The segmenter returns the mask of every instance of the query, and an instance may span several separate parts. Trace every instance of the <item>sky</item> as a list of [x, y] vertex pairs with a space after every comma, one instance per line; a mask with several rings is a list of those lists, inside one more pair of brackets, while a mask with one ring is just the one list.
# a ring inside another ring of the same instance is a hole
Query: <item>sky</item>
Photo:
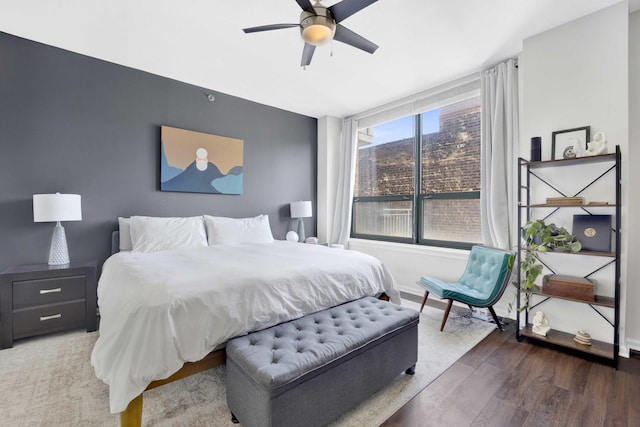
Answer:
[[[414, 135], [414, 116], [408, 116], [389, 122], [374, 126], [373, 129], [373, 145], [378, 145], [394, 141], [410, 138]], [[439, 131], [439, 109], [434, 109], [421, 114], [422, 122], [422, 133], [427, 134], [434, 133]]]

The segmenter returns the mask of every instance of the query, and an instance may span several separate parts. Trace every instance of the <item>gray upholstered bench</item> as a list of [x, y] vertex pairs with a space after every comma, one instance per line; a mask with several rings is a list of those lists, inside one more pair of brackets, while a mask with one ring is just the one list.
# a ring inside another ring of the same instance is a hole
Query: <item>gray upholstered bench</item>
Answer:
[[235, 419], [245, 426], [321, 426], [327, 424], [389, 383], [402, 372], [413, 374], [417, 357], [417, 330], [419, 312], [371, 297], [367, 297], [231, 340], [227, 344], [227, 403]]

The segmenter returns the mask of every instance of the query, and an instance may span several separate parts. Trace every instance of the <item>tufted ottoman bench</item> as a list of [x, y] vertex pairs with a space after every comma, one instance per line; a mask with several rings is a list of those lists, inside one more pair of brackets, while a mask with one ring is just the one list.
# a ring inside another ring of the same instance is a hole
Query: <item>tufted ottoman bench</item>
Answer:
[[389, 383], [403, 371], [413, 375], [417, 358], [417, 327], [420, 313], [370, 296], [357, 300], [231, 340], [227, 344], [227, 403], [235, 419], [245, 427], [260, 426], [324, 426]]

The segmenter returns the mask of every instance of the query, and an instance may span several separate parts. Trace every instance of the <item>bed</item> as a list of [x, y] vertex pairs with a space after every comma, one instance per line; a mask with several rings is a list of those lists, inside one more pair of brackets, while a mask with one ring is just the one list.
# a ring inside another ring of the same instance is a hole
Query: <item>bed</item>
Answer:
[[[122, 412], [121, 424], [139, 424], [144, 390], [224, 362], [224, 351], [220, 351], [228, 339], [271, 326], [366, 296], [388, 295], [392, 302], [400, 303], [399, 293], [393, 277], [379, 260], [359, 252], [312, 245], [265, 239], [254, 241], [256, 234], [252, 233], [251, 241], [230, 244], [208, 241], [201, 245], [149, 251], [123, 251], [114, 254], [104, 262], [98, 288], [98, 301], [101, 315], [100, 334], [91, 356], [96, 375], [109, 386], [110, 408], [112, 413]], [[215, 233], [207, 227], [209, 237]]]

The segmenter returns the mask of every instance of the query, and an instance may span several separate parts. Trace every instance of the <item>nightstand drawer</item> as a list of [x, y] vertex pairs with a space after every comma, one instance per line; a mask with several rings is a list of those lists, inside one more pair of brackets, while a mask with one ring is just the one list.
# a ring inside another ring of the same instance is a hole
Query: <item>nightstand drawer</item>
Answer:
[[17, 281], [13, 282], [13, 309], [18, 309], [81, 299], [85, 299], [85, 286], [86, 276], [71, 276], [31, 280]]
[[13, 335], [14, 339], [22, 338], [37, 335], [70, 329], [84, 327], [86, 318], [86, 309], [84, 299], [64, 303], [41, 306], [13, 311]]

